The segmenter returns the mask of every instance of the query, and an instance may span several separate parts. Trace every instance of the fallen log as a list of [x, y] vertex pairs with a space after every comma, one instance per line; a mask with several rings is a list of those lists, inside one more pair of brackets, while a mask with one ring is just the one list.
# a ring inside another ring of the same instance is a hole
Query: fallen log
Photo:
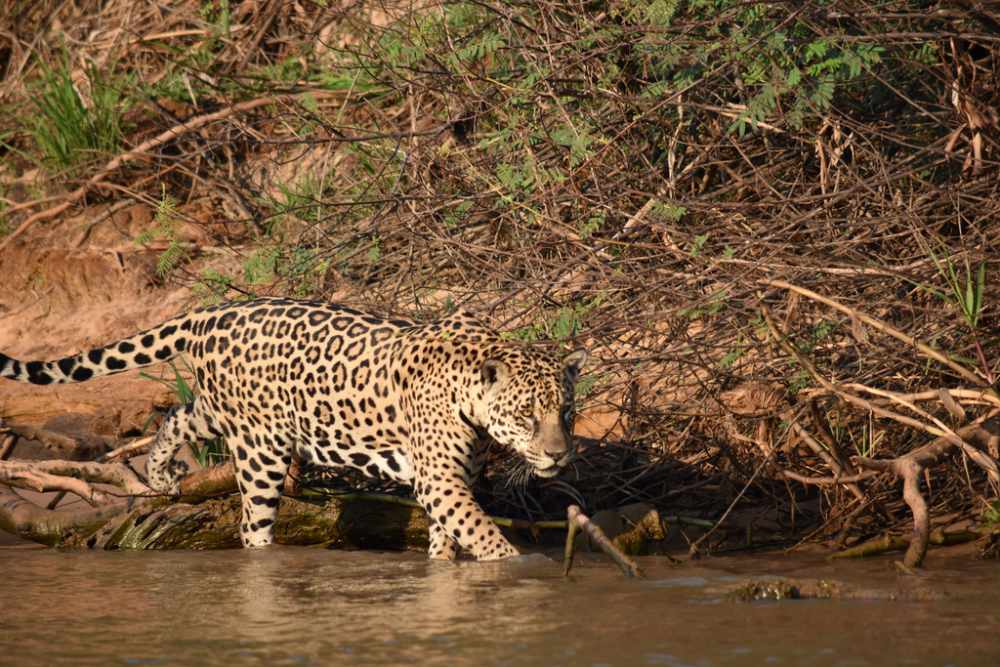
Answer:
[[[892, 535], [888, 534], [831, 554], [828, 558], [832, 560], [848, 558], [862, 558], [880, 555], [893, 551], [907, 551], [911, 548], [914, 538], [908, 535]], [[968, 543], [995, 533], [996, 529], [991, 526], [984, 526], [952, 531], [937, 529], [929, 532], [926, 543], [935, 546], [947, 546]]]

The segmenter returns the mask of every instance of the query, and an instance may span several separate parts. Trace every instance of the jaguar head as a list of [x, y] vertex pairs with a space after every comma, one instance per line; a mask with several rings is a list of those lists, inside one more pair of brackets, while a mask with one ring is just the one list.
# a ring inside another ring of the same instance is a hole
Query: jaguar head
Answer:
[[575, 412], [574, 395], [576, 382], [589, 354], [583, 350], [575, 351], [561, 360], [540, 352], [522, 348], [506, 348], [482, 362], [480, 374], [483, 388], [479, 422], [496, 441], [520, 454], [539, 478], [555, 477], [573, 458], [576, 452], [572, 435]]

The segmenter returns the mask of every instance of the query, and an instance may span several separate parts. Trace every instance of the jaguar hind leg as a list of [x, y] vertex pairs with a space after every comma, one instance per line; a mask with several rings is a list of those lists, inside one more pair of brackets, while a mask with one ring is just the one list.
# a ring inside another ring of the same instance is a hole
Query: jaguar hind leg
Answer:
[[273, 528], [277, 515], [279, 501], [284, 481], [291, 463], [290, 448], [279, 441], [270, 446], [263, 444], [265, 439], [271, 441], [262, 434], [245, 434], [243, 443], [229, 449], [235, 453], [236, 477], [241, 494], [242, 514], [240, 529], [241, 540], [244, 547], [261, 547], [273, 543]]
[[151, 488], [162, 493], [175, 494], [179, 492], [179, 481], [187, 472], [187, 465], [180, 461], [175, 461], [174, 457], [182, 445], [207, 440], [220, 435], [199, 398], [192, 403], [175, 407], [170, 411], [160, 427], [153, 446], [147, 458], [146, 471], [148, 482]]

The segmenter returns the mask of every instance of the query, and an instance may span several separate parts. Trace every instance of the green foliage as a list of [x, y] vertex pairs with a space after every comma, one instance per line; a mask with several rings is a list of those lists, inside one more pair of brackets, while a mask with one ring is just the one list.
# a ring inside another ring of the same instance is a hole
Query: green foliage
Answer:
[[716, 315], [723, 310], [728, 302], [729, 294], [728, 287], [713, 293], [699, 305], [681, 309], [679, 314], [692, 320], [696, 320], [708, 316]]
[[550, 136], [555, 143], [570, 149], [569, 167], [575, 167], [589, 158], [593, 153], [590, 147], [595, 139], [586, 123], [580, 123], [576, 125], [565, 125], [555, 129]]
[[234, 284], [233, 278], [212, 269], [204, 269], [197, 283], [192, 286], [192, 290], [203, 304], [208, 305], [219, 303], [225, 300], [228, 292]]
[[596, 386], [602, 378], [595, 374], [587, 374], [578, 379], [574, 388], [574, 395], [576, 399], [581, 399], [591, 394]]
[[168, 240], [168, 246], [160, 254], [157, 261], [156, 270], [157, 275], [162, 279], [166, 277], [186, 259], [187, 252], [178, 240], [176, 234], [176, 230], [179, 219], [179, 214], [177, 210], [178, 201], [167, 193], [165, 185], [161, 185], [161, 196], [154, 215], [154, 226], [142, 232], [133, 241], [138, 245], [145, 245], [157, 238]]
[[[794, 128], [801, 128], [808, 119], [829, 109], [837, 92], [857, 85], [865, 72], [882, 62], [885, 47], [858, 39], [848, 31], [818, 35], [806, 14], [788, 22], [787, 8], [763, 3], [748, 3], [737, 0], [694, 0], [683, 4], [675, 0], [629, 1], [620, 13], [627, 22], [645, 31], [634, 47], [647, 75], [640, 96], [656, 99], [685, 88], [707, 73], [723, 70], [735, 72], [736, 95], [716, 90], [716, 95], [729, 96], [728, 105], [739, 112], [728, 129], [742, 136], [760, 123], [785, 121]], [[686, 27], [680, 36], [674, 36], [668, 28], [682, 21]]]
[[590, 238], [593, 234], [601, 229], [605, 225], [606, 219], [604, 213], [595, 213], [578, 225], [577, 231], [581, 239], [586, 240]]
[[275, 219], [279, 221], [282, 216], [291, 215], [305, 222], [318, 222], [324, 214], [325, 209], [322, 203], [322, 197], [328, 186], [327, 178], [308, 171], [300, 180], [293, 184], [278, 184], [279, 196], [273, 202], [276, 214]]
[[473, 206], [472, 200], [463, 200], [454, 206], [446, 215], [443, 222], [446, 227], [455, 227], [465, 220], [469, 212]]
[[281, 250], [277, 247], [266, 247], [254, 251], [243, 263], [244, 279], [245, 283], [252, 286], [272, 283], [278, 275], [278, 267]]
[[945, 281], [948, 287], [948, 292], [939, 293], [944, 299], [954, 304], [961, 312], [970, 330], [976, 329], [983, 310], [983, 296], [986, 285], [986, 262], [981, 262], [974, 273], [968, 258], [964, 258], [961, 274], [956, 268], [955, 263], [947, 256], [941, 261], [934, 252], [928, 249], [939, 273]]
[[708, 234], [695, 235], [690, 251], [692, 257], [696, 257], [700, 256], [702, 249], [709, 238]]
[[243, 263], [244, 282], [250, 286], [271, 285], [280, 280], [284, 281], [293, 296], [304, 297], [313, 293], [321, 287], [323, 279], [329, 267], [329, 261], [318, 256], [314, 249], [301, 246], [284, 247], [280, 244], [256, 249]]
[[[808, 111], [823, 112], [829, 109], [839, 86], [848, 85], [861, 77], [862, 73], [881, 62], [883, 47], [863, 43], [841, 42], [835, 38], [820, 38], [809, 42], [791, 38], [789, 34], [779, 31], [772, 34], [740, 58], [744, 84], [756, 91], [747, 101], [745, 109], [730, 126], [730, 131], [735, 131], [742, 136], [747, 130], [777, 113], [783, 100], [788, 111], [783, 115], [792, 127], [801, 128]], [[773, 25], [766, 22], [758, 29], [769, 30]], [[791, 32], [805, 35], [800, 25]]]
[[284, 82], [288, 83], [295, 82], [303, 78], [307, 75], [307, 71], [303, 62], [298, 57], [288, 57], [271, 64], [267, 65], [263, 67], [260, 73], [260, 78], [270, 86], [275, 82]]
[[809, 373], [803, 369], [799, 369], [792, 377], [789, 383], [788, 391], [793, 397], [801, 391], [811, 386], [812, 379]]
[[212, 29], [213, 36], [218, 37], [230, 34], [231, 22], [231, 17], [230, 4], [229, 0], [210, 0], [203, 3], [200, 8], [200, 14], [203, 20], [209, 23]]
[[589, 314], [601, 305], [603, 297], [599, 295], [591, 299], [575, 304], [560, 307], [555, 313], [544, 316], [540, 321], [510, 332], [505, 332], [501, 335], [505, 338], [521, 340], [528, 342], [533, 342], [545, 339], [560, 341], [564, 341], [575, 337]]
[[535, 180], [530, 170], [523, 167], [518, 167], [504, 162], [499, 164], [496, 169], [496, 177], [502, 189], [500, 200], [508, 205], [524, 198], [531, 190]]
[[1000, 525], [1000, 500], [994, 500], [986, 504], [986, 508], [983, 510], [982, 519], [989, 527]]
[[651, 216], [664, 222], [669, 223], [679, 223], [688, 210], [685, 207], [667, 203], [660, 201], [656, 201], [652, 207], [650, 212]]
[[366, 254], [367, 259], [370, 264], [375, 264], [382, 258], [381, 240], [376, 234], [371, 240], [371, 244]]
[[71, 66], [67, 55], [54, 68], [40, 62], [40, 78], [33, 87], [36, 114], [30, 131], [45, 163], [56, 168], [71, 168], [99, 154], [116, 152], [120, 147], [123, 135], [122, 116], [129, 106], [129, 101], [124, 92], [131, 84], [126, 80], [114, 80], [103, 74], [93, 64], [86, 68], [85, 74], [90, 90], [91, 106], [86, 106], [81, 98], [71, 77]]
[[633, 21], [664, 29], [669, 28], [676, 14], [680, 4], [680, 0], [628, 0], [625, 4], [628, 14], [628, 18]]
[[718, 363], [719, 368], [725, 370], [731, 369], [747, 350], [747, 341], [740, 335], [736, 345], [723, 356]]

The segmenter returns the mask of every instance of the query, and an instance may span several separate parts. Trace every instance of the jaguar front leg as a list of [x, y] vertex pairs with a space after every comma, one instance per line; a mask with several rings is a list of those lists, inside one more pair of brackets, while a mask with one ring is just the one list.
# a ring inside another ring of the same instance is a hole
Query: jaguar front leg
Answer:
[[416, 471], [415, 494], [417, 499], [426, 510], [435, 528], [431, 531], [431, 547], [439, 550], [428, 553], [433, 558], [441, 558], [443, 553], [447, 553], [447, 548], [436, 534], [457, 542], [459, 546], [467, 551], [477, 560], [498, 560], [516, 556], [520, 553], [506, 538], [474, 499], [465, 474], [461, 469], [429, 470], [418, 464]]
[[[447, 531], [443, 526], [435, 521], [431, 520], [429, 530], [430, 541], [428, 554], [431, 559], [452, 561], [456, 560], [459, 552], [459, 544]], [[485, 449], [477, 442], [470, 458], [468, 479], [470, 487], [476, 482], [485, 464]]]
[[432, 519], [431, 518], [429, 529], [429, 542], [428, 555], [431, 560], [440, 560], [455, 561], [458, 555], [459, 547], [457, 542], [447, 534], [446, 529]]

